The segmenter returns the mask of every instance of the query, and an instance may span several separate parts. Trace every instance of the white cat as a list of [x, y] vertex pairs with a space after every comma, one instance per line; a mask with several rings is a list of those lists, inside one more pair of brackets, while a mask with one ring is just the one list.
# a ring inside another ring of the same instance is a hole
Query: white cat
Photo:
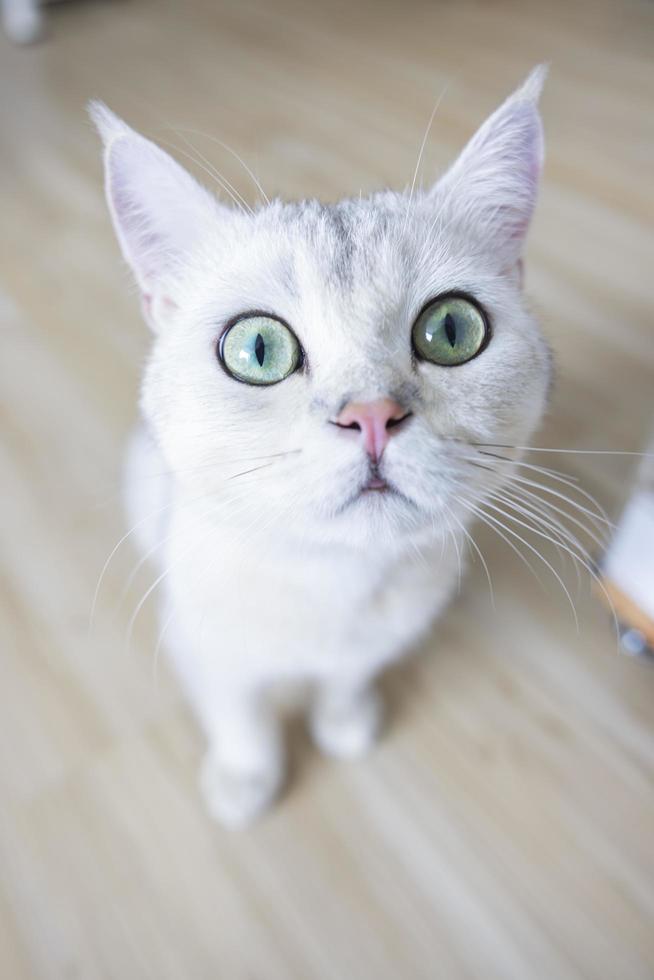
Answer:
[[165, 639], [181, 682], [203, 725], [209, 745], [201, 780], [208, 807], [216, 817], [232, 827], [249, 821], [269, 804], [284, 783], [285, 760], [278, 720], [267, 694], [285, 681], [307, 681], [313, 688], [310, 727], [319, 748], [336, 756], [364, 754], [380, 730], [381, 704], [373, 683], [383, 668], [406, 653], [425, 634], [456, 588], [469, 527], [480, 505], [507, 475], [508, 465], [487, 469], [479, 445], [525, 445], [543, 413], [550, 377], [550, 353], [521, 294], [521, 251], [534, 206], [542, 159], [542, 132], [537, 103], [545, 72], [541, 67], [486, 122], [434, 188], [409, 194], [387, 191], [326, 206], [316, 201], [266, 203], [255, 211], [222, 205], [158, 147], [135, 132], [99, 103], [91, 111], [105, 144], [107, 199], [123, 254], [134, 272], [155, 341], [142, 385], [143, 427], [133, 440], [128, 469], [129, 508], [143, 547], [160, 565]]

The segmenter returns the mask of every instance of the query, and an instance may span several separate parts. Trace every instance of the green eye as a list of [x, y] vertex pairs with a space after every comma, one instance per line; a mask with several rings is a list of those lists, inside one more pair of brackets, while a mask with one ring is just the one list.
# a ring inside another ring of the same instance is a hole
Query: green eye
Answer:
[[419, 356], [433, 363], [445, 366], [456, 366], [472, 359], [483, 347], [488, 335], [487, 321], [483, 313], [472, 301], [455, 295], [437, 300], [423, 310], [413, 327], [412, 336], [414, 347]]
[[222, 336], [218, 351], [220, 359], [229, 373], [238, 380], [253, 385], [270, 385], [284, 380], [298, 368], [301, 362], [301, 351], [299, 343], [291, 330], [280, 321], [262, 314], [249, 316], [236, 321]]

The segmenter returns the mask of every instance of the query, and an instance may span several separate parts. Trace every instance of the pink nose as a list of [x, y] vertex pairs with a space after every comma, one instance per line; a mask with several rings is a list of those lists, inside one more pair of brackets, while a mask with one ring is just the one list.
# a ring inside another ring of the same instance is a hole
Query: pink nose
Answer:
[[379, 461], [394, 429], [406, 418], [411, 414], [389, 397], [369, 402], [351, 402], [346, 405], [335, 421], [338, 426], [362, 431], [365, 450], [374, 462]]

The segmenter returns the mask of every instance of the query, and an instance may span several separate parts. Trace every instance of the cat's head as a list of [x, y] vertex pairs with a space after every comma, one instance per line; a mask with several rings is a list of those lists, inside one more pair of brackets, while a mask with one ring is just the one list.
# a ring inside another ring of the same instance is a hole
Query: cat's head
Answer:
[[548, 349], [522, 299], [521, 255], [536, 196], [542, 160], [542, 131], [537, 102], [545, 71], [538, 69], [482, 126], [454, 164], [431, 189], [377, 193], [327, 206], [315, 201], [269, 203], [256, 209], [222, 204], [165, 153], [97, 103], [91, 110], [105, 143], [107, 197], [120, 245], [140, 288], [144, 314], [156, 335], [143, 386], [142, 408], [172, 472], [208, 507], [221, 505], [228, 520], [287, 528], [317, 539], [395, 546], [410, 534], [441, 533], [467, 522], [490, 484], [475, 444], [524, 444], [542, 416], [551, 371]]

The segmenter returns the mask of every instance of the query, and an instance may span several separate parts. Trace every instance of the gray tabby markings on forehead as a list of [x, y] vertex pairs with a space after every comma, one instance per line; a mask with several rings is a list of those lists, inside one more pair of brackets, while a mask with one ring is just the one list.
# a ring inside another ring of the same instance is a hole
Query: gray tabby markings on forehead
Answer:
[[296, 298], [299, 292], [298, 288], [294, 258], [292, 252], [279, 258], [278, 269], [278, 278], [288, 295]]
[[337, 205], [327, 209], [325, 216], [335, 240], [335, 247], [331, 272], [331, 277], [342, 289], [351, 286], [353, 277], [353, 261], [355, 250], [355, 245], [351, 222], [344, 208]]
[[346, 200], [335, 205], [327, 206], [325, 213], [325, 221], [334, 239], [334, 250], [332, 268], [333, 281], [343, 289], [352, 285], [356, 270], [365, 276], [372, 272], [375, 255], [390, 227], [390, 216], [384, 208], [363, 205], [357, 200]]
[[381, 194], [366, 200], [348, 199], [332, 204], [325, 204], [315, 199], [285, 203], [278, 216], [289, 226], [295, 228], [325, 266], [325, 281], [341, 290], [351, 288], [356, 275], [360, 277], [372, 274], [375, 257], [384, 240], [392, 231], [394, 214], [388, 196]]

